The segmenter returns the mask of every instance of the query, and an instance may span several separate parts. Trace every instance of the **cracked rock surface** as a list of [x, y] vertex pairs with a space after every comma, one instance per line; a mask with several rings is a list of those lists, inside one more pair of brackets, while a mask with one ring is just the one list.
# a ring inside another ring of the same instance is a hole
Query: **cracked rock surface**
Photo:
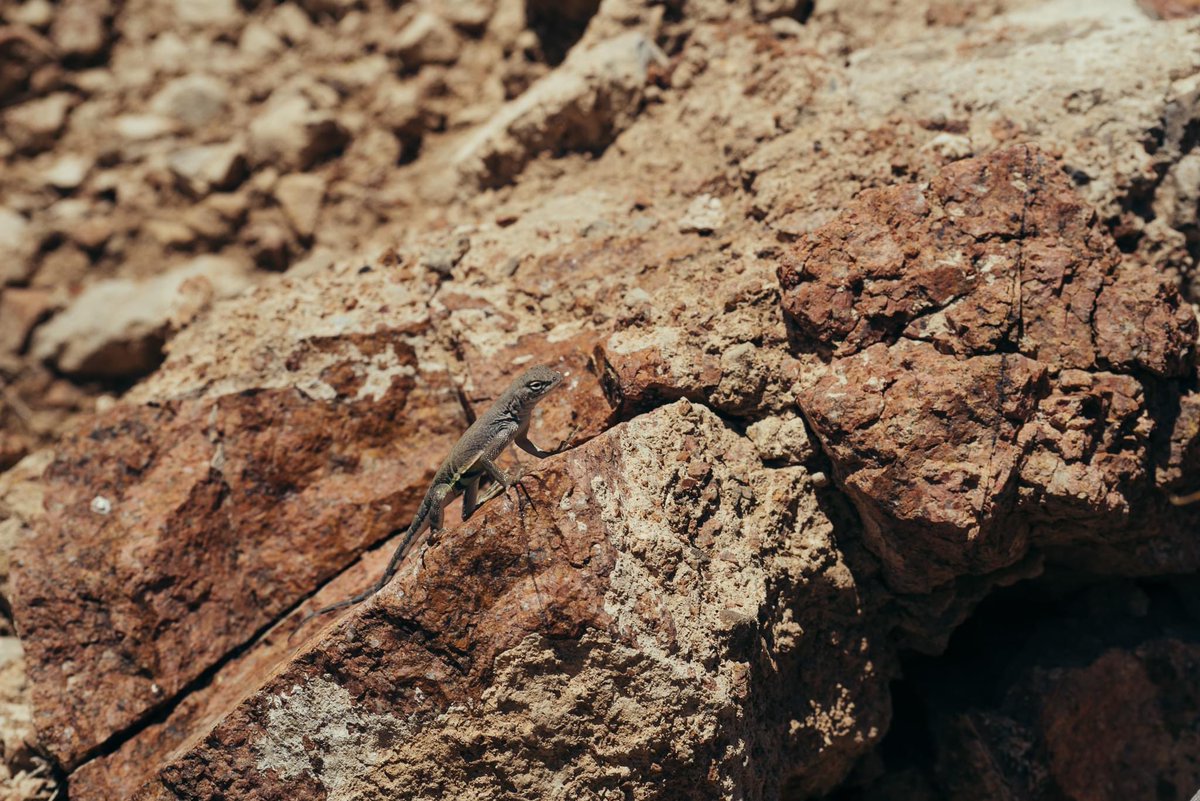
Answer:
[[906, 592], [925, 592], [963, 573], [991, 573], [1023, 559], [1032, 545], [1081, 545], [1108, 528], [1112, 537], [1152, 536], [1169, 551], [1162, 564], [1128, 564], [1129, 569], [1157, 572], [1168, 564], [1195, 569], [1200, 553], [1186, 534], [1166, 539], [1151, 521], [1166, 515], [1168, 529], [1179, 523], [1155, 490], [1153, 434], [1171, 421], [1151, 414], [1146, 396], [1177, 390], [1188, 370], [1196, 334], [1196, 316], [1171, 284], [1149, 268], [1127, 264], [1057, 165], [1030, 145], [948, 165], [926, 188], [910, 185], [866, 192], [842, 215], [803, 239], [779, 270], [793, 349], [826, 356], [805, 373], [798, 399], [857, 506], [891, 584]]

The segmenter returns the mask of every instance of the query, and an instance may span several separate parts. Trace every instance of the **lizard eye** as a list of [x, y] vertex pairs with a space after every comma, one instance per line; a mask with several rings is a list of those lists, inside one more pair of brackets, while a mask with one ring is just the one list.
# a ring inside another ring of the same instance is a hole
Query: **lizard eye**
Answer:
[[541, 392], [547, 387], [549, 382], [538, 380], [529, 381], [527, 385], [529, 389], [535, 392]]

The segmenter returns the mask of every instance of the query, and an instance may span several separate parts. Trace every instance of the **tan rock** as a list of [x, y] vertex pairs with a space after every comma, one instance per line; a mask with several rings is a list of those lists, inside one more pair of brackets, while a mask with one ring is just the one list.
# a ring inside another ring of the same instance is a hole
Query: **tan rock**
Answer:
[[284, 212], [295, 233], [302, 239], [310, 239], [315, 231], [326, 187], [325, 180], [318, 175], [305, 173], [293, 173], [280, 178], [274, 189], [274, 195]]
[[174, 0], [175, 14], [180, 21], [195, 25], [230, 26], [236, 24], [243, 18], [234, 0]]
[[407, 68], [414, 69], [424, 64], [437, 63], [452, 63], [458, 58], [461, 44], [457, 35], [450, 24], [440, 16], [430, 11], [420, 10], [413, 18], [398, 34], [390, 46], [391, 52], [401, 58]]
[[227, 191], [236, 187], [247, 175], [247, 164], [245, 156], [245, 145], [237, 139], [223, 144], [190, 146], [174, 152], [168, 158], [168, 165], [189, 191], [198, 196], [202, 196], [213, 190]]
[[43, 175], [46, 184], [58, 190], [69, 191], [76, 189], [81, 185], [94, 165], [94, 159], [87, 155], [79, 154], [64, 156], [55, 161]]
[[[244, 268], [235, 262], [217, 257], [200, 257], [157, 278], [146, 281], [111, 279], [93, 284], [76, 297], [64, 310], [36, 332], [31, 350], [35, 358], [53, 362], [58, 369], [68, 374], [116, 377], [141, 374], [153, 369], [162, 358], [162, 346], [172, 330], [181, 326], [213, 298], [226, 297], [242, 290], [248, 283]], [[191, 296], [198, 292], [205, 300], [197, 307]], [[181, 309], [191, 309], [185, 319], [180, 319]]]
[[27, 281], [34, 269], [34, 256], [37, 250], [38, 244], [28, 221], [24, 216], [8, 208], [0, 207], [0, 288], [7, 284], [20, 283]]
[[507, 183], [537, 154], [546, 150], [563, 151], [600, 148], [631, 122], [637, 112], [649, 65], [664, 57], [654, 44], [641, 33], [627, 33], [584, 50], [576, 50], [560, 67], [508, 104], [465, 142], [455, 156], [459, 172], [466, 181], [490, 187]]
[[725, 214], [722, 201], [718, 198], [706, 194], [697, 197], [689, 205], [683, 216], [678, 221], [678, 229], [684, 233], [711, 233], [721, 227], [725, 219]]
[[18, 150], [29, 151], [38, 151], [48, 149], [65, 126], [70, 110], [78, 103], [73, 96], [64, 92], [59, 92], [12, 106], [5, 110], [3, 118], [6, 135]]
[[55, 12], [49, 36], [62, 55], [88, 60], [92, 60], [103, 54], [107, 47], [110, 35], [109, 23], [113, 10], [110, 0], [66, 0]]
[[174, 119], [187, 126], [195, 128], [201, 127], [220, 117], [226, 112], [229, 102], [229, 88], [225, 81], [210, 75], [196, 73], [172, 80], [150, 100], [150, 110], [164, 117]]
[[25, 347], [31, 332], [39, 322], [49, 316], [56, 305], [55, 297], [56, 293], [51, 289], [10, 287], [0, 291], [0, 353], [9, 354], [19, 354]]
[[[712, 413], [681, 402], [614, 429], [575, 450], [574, 458], [548, 460], [530, 475], [528, 502], [498, 499], [465, 524], [451, 526], [425, 551], [423, 570], [409, 562], [376, 602], [356, 608], [336, 626], [313, 631], [314, 642], [274, 670], [233, 668], [229, 674], [258, 687], [234, 702], [205, 734], [169, 756], [137, 798], [153, 798], [167, 787], [219, 786], [239, 794], [251, 786], [270, 798], [335, 792], [349, 780], [388, 793], [410, 786], [418, 774], [451, 793], [470, 787], [489, 795], [518, 780], [541, 798], [560, 786], [570, 796], [586, 796], [609, 782], [613, 765], [622, 767], [623, 782], [641, 797], [663, 797], [661, 779], [637, 766], [649, 758], [702, 798], [786, 775], [794, 786], [817, 792], [877, 736], [884, 676], [868, 661], [872, 646], [865, 638], [848, 650], [829, 641], [818, 613], [800, 612], [803, 634], [773, 612], [777, 593], [797, 592], [853, 618], [856, 614], [850, 575], [788, 540], [778, 507], [757, 498], [796, 498], [812, 545], [825, 541], [827, 529], [800, 473], [762, 470], [750, 444], [728, 431]], [[530, 743], [585, 752], [606, 739], [640, 743], [634, 760], [623, 746], [603, 749], [604, 760], [584, 756], [566, 781], [538, 755], [521, 756]], [[746, 714], [765, 718], [753, 726], [760, 745], [756, 770], [745, 769], [745, 743], [716, 721]], [[483, 784], [467, 766], [481, 737], [504, 759], [491, 759]], [[388, 554], [387, 546], [376, 553], [338, 593], [369, 581]], [[117, 755], [85, 773], [91, 781], [117, 775]], [[772, 654], [763, 646], [787, 630], [789, 646]], [[821, 752], [814, 762], [792, 761], [793, 749]], [[376, 745], [403, 720], [405, 738]], [[829, 713], [840, 718], [836, 731], [826, 726]], [[313, 749], [324, 755], [319, 766], [308, 761]], [[830, 671], [797, 669], [818, 662]]]
[[318, 161], [345, 146], [349, 139], [349, 133], [331, 113], [314, 110], [307, 98], [293, 94], [271, 99], [263, 110], [251, 121], [249, 135], [250, 159], [256, 165], [271, 165], [281, 169], [306, 169]]

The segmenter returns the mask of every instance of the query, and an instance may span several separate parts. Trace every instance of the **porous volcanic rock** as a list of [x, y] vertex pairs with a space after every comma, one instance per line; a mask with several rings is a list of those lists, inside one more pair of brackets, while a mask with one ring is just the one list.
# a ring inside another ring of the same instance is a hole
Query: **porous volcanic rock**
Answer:
[[298, 363], [329, 354], [323, 376], [329, 396], [320, 398], [295, 389], [265, 387], [239, 393], [118, 406], [60, 444], [45, 477], [47, 512], [13, 558], [16, 624], [27, 644], [38, 726], [45, 744], [64, 765], [72, 765], [178, 691], [344, 565], [351, 555], [402, 523], [415, 506], [427, 480], [462, 428], [459, 402], [443, 371], [416, 371], [417, 356], [402, 330], [382, 328], [374, 336], [315, 338], [296, 343], [292, 356]]
[[[526, 494], [499, 500], [463, 525], [449, 527], [380, 594], [324, 629], [296, 658], [270, 675], [217, 724], [174, 754], [137, 799], [245, 797], [285, 799], [400, 793], [409, 798], [495, 797], [518, 785], [537, 797], [596, 797], [619, 787], [639, 798], [777, 796], [783, 781], [809, 794], [829, 787], [882, 731], [885, 665], [874, 661], [872, 640], [862, 627], [853, 579], [835, 554], [802, 468], [764, 469], [751, 445], [704, 408], [681, 401], [612, 429], [569, 454], [546, 461], [525, 479]], [[807, 532], [805, 538], [786, 536], [794, 525]]]
[[[1125, 261], [1053, 159], [1027, 144], [947, 166], [931, 183], [868, 191], [840, 216], [803, 239], [778, 268], [793, 349], [823, 356], [802, 379], [798, 399], [867, 524], [867, 536], [894, 588], [921, 593], [966, 573], [985, 574], [1017, 563], [1033, 542], [1054, 547], [1110, 532], [1107, 536], [1135, 540], [1149, 510], [1164, 503], [1154, 484], [1152, 438], [1157, 426], [1146, 395], [1178, 384], [1188, 371], [1197, 328], [1194, 313], [1156, 272]], [[1200, 548], [1178, 533], [1170, 550], [1178, 566], [1200, 564]], [[1125, 569], [1147, 570], [1146, 555], [1130, 556]]]

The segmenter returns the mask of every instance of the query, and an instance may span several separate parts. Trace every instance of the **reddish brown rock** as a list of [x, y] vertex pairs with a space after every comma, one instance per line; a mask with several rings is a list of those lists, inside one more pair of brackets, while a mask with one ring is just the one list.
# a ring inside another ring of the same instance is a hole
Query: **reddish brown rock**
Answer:
[[1152, 17], [1165, 20], [1180, 19], [1200, 14], [1200, 0], [1138, 0], [1139, 5]]
[[[925, 189], [910, 185], [868, 192], [840, 217], [804, 239], [778, 269], [793, 348], [823, 355], [800, 383], [799, 401], [867, 525], [866, 535], [894, 588], [921, 593], [966, 573], [985, 574], [1017, 563], [1030, 547], [1032, 528], [1041, 545], [1058, 546], [1126, 526], [1154, 492], [1150, 464], [1156, 422], [1149, 413], [1143, 382], [1158, 388], [1185, 371], [1197, 330], [1193, 313], [1161, 278], [1126, 264], [1054, 162], [1032, 147], [1022, 146], [949, 166]], [[1200, 554], [1194, 546], [1180, 567]]]
[[[310, 623], [313, 643], [289, 663], [245, 686], [246, 694], [207, 730], [200, 729], [165, 761], [137, 799], [252, 797], [267, 799], [333, 797], [354, 791], [419, 798], [463, 794], [500, 795], [519, 785], [535, 796], [590, 797], [618, 787], [638, 797], [775, 797], [784, 781], [803, 793], [829, 788], [881, 731], [884, 676], [861, 620], [854, 580], [833, 552], [803, 469], [763, 470], [749, 442], [731, 432], [708, 410], [681, 402], [621, 425], [567, 454], [544, 461], [525, 480], [528, 496], [499, 499], [463, 525], [452, 524], [373, 601], [355, 608], [332, 624]], [[354, 573], [359, 587], [373, 579], [372, 570]], [[788, 537], [792, 525], [802, 525], [807, 538]], [[840, 619], [835, 636], [826, 614]]]
[[[39, 733], [56, 757], [69, 767], [164, 702], [367, 546], [407, 520], [435, 467], [463, 427], [458, 400], [444, 373], [403, 374], [416, 361], [412, 350], [383, 331], [356, 344], [361, 352], [392, 350], [400, 371], [378, 397], [363, 390], [362, 365], [353, 359], [325, 371], [337, 398], [319, 401], [290, 389], [252, 391], [210, 399], [118, 406], [61, 444], [45, 476], [47, 517], [35, 522], [35, 535], [20, 545], [14, 561], [14, 614], [26, 643]], [[339, 344], [310, 340], [300, 350]]]

